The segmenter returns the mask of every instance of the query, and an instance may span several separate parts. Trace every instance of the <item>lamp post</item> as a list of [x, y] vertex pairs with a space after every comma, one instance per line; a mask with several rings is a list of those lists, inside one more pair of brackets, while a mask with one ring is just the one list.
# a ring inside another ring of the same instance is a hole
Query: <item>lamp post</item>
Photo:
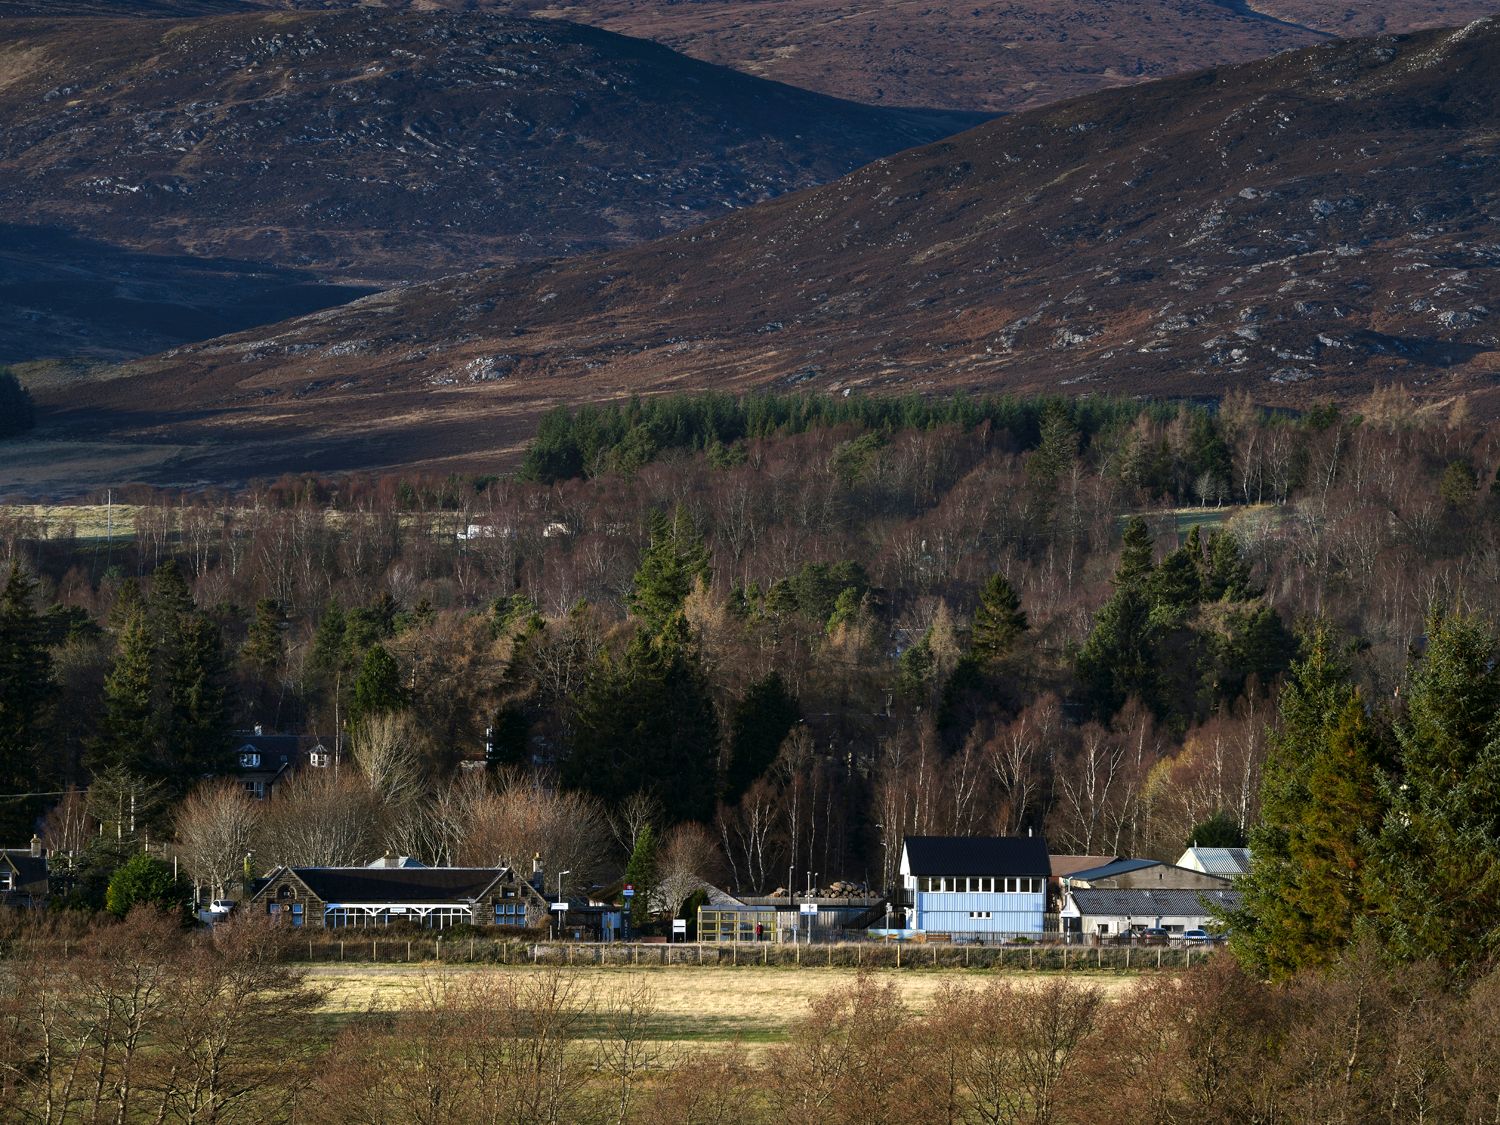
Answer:
[[[558, 872], [558, 883], [557, 902], [560, 906], [563, 901], [563, 877], [571, 873], [570, 869]], [[557, 915], [557, 924], [558, 938], [561, 939], [562, 935], [566, 912], [564, 908], [556, 911]]]

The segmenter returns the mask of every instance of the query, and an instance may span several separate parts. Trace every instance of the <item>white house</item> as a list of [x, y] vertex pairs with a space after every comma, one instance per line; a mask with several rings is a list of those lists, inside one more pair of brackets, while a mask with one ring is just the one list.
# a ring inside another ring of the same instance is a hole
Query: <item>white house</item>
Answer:
[[1038, 837], [906, 837], [903, 846], [900, 870], [910, 910], [906, 927], [920, 932], [983, 936], [1039, 934], [1044, 930], [1047, 880], [1051, 869], [1045, 841]]
[[1215, 910], [1235, 910], [1240, 904], [1240, 893], [1229, 890], [1175, 889], [1070, 889], [1066, 895], [1060, 918], [1064, 931], [1089, 936], [1110, 937], [1151, 928], [1165, 929], [1169, 934], [1179, 934], [1190, 929], [1208, 929], [1215, 921]]

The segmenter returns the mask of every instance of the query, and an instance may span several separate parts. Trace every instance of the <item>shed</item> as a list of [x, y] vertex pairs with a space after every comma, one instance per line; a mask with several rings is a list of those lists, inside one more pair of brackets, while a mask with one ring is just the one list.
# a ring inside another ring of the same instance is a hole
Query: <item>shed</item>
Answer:
[[1159, 927], [1173, 934], [1206, 927], [1215, 921], [1215, 913], [1235, 910], [1240, 904], [1240, 894], [1234, 890], [1148, 889], [1077, 889], [1068, 891], [1062, 912], [1064, 930], [1103, 938]]
[[972, 936], [1034, 935], [1044, 931], [1046, 910], [1046, 886], [1051, 868], [1045, 841], [1039, 837], [956, 837], [912, 836], [904, 840], [900, 870], [905, 892], [912, 908], [907, 927], [919, 932]]

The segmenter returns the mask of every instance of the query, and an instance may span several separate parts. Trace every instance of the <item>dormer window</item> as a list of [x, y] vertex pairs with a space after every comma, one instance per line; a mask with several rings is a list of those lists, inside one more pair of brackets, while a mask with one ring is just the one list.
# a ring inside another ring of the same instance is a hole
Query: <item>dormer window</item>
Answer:
[[261, 755], [255, 751], [242, 751], [239, 755], [239, 763], [242, 768], [255, 768], [259, 766], [261, 762]]

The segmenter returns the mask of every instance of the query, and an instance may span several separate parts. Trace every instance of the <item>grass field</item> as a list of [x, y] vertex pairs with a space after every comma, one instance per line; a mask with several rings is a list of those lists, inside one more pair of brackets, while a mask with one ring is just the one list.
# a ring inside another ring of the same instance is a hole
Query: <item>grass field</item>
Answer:
[[[653, 990], [656, 1012], [650, 1023], [652, 1037], [666, 1041], [712, 1045], [738, 1039], [748, 1044], [780, 1042], [794, 1020], [806, 1012], [809, 1001], [831, 989], [851, 983], [858, 975], [854, 969], [701, 968], [694, 966], [642, 968], [593, 966], [572, 971], [583, 974], [585, 987], [602, 997], [642, 980]], [[441, 972], [451, 977], [472, 973], [528, 973], [540, 970], [520, 967], [342, 965], [310, 967], [309, 982], [328, 990], [323, 1011], [337, 1022], [371, 1011], [398, 1011], [415, 1002], [425, 976]], [[881, 972], [878, 979], [895, 983], [906, 1003], [919, 1013], [928, 1010], [944, 983], [979, 986], [1001, 978], [1027, 985], [1051, 979], [1050, 974], [954, 970]], [[1135, 987], [1137, 977], [1115, 973], [1072, 973], [1070, 979], [1095, 985], [1114, 998]]]

